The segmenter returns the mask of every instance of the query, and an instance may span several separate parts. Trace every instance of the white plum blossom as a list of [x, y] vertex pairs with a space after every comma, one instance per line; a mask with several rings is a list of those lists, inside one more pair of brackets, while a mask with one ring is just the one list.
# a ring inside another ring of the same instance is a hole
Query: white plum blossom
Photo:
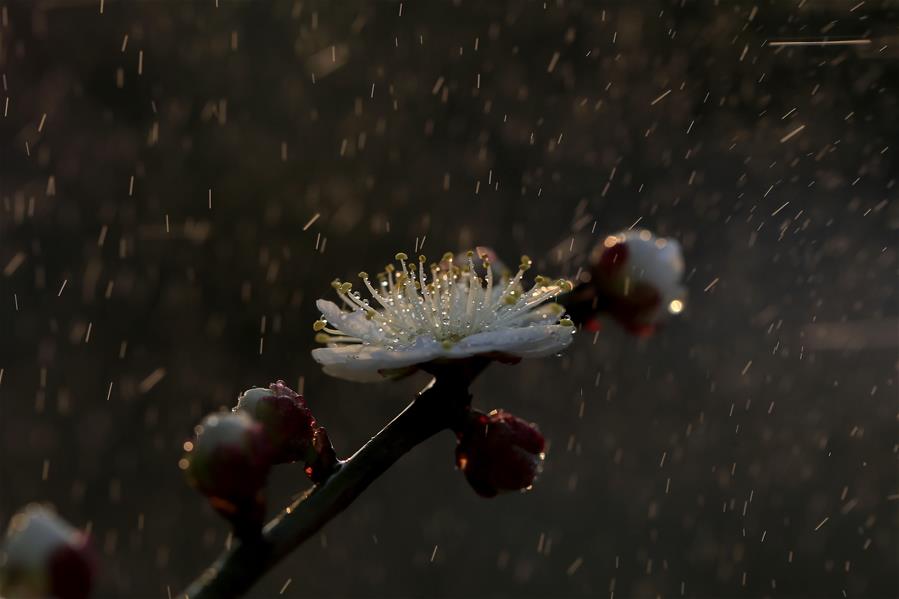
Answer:
[[352, 283], [335, 281], [331, 284], [348, 310], [343, 310], [335, 303], [320, 298], [316, 304], [323, 316], [313, 327], [318, 333], [316, 339], [327, 346], [313, 350], [312, 355], [327, 374], [349, 380], [369, 382], [391, 378], [430, 361], [459, 359], [486, 354], [514, 359], [546, 356], [558, 353], [571, 343], [575, 329], [571, 321], [563, 316], [563, 307], [548, 301], [571, 289], [571, 282], [538, 276], [530, 290], [523, 289], [522, 280], [532, 261], [524, 255], [517, 274], [495, 275], [486, 253], [480, 254], [484, 264], [483, 276], [479, 276], [473, 260], [473, 251], [458, 265], [451, 253], [444, 254], [441, 264], [425, 265], [426, 258], [420, 255], [416, 269], [403, 252], [396, 255], [400, 266], [389, 265], [374, 284], [365, 271], [359, 275], [371, 296], [371, 301], [352, 290]]

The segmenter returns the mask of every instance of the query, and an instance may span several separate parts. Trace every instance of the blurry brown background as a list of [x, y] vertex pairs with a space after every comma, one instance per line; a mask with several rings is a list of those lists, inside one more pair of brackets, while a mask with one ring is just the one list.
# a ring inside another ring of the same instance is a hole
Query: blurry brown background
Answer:
[[[175, 462], [201, 415], [232, 403], [240, 390], [278, 378], [304, 385], [307, 399], [343, 454], [359, 446], [411, 398], [422, 379], [372, 387], [325, 378], [310, 358], [315, 298], [328, 293], [331, 279], [373, 269], [422, 240], [429, 256], [484, 243], [515, 260], [525, 251], [556, 276], [574, 230], [592, 239], [635, 223], [682, 240], [691, 295], [685, 314], [649, 341], [634, 340], [610, 324], [597, 337], [583, 332], [565, 357], [490, 369], [473, 388], [478, 408], [503, 407], [540, 424], [551, 443], [544, 474], [532, 493], [482, 501], [453, 469], [451, 436], [438, 436], [397, 464], [342, 516], [265, 578], [253, 595], [297, 597], [679, 597], [886, 597], [899, 595], [897, 441], [897, 110], [899, 102], [899, 6], [889, 1], [459, 2], [113, 2], [62, 0], [0, 2], [0, 518], [30, 501], [51, 501], [72, 523], [91, 526], [103, 563], [101, 597], [162, 597], [179, 589], [219, 552], [228, 529], [185, 484]], [[307, 485], [298, 468], [283, 467], [271, 482], [273, 510]], [[864, 40], [842, 45], [778, 47], [771, 40]]]

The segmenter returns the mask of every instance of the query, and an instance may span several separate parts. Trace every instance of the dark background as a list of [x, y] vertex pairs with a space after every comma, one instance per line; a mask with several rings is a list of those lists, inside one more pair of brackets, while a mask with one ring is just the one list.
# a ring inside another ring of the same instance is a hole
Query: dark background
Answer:
[[[228, 529], [185, 483], [176, 463], [194, 424], [207, 412], [232, 405], [240, 390], [279, 378], [300, 386], [342, 453], [349, 454], [401, 409], [425, 379], [365, 386], [327, 378], [311, 360], [315, 297], [328, 296], [330, 279], [378, 269], [400, 249], [412, 253], [417, 240], [432, 257], [476, 243], [493, 246], [512, 263], [526, 251], [552, 276], [579, 267], [576, 248], [636, 223], [682, 241], [690, 296], [686, 313], [649, 341], [630, 338], [610, 323], [596, 337], [584, 331], [564, 357], [491, 368], [473, 387], [478, 408], [503, 407], [539, 424], [551, 443], [543, 476], [531, 493], [480, 500], [453, 468], [451, 435], [438, 436], [402, 460], [347, 511], [264, 579], [252, 595], [297, 597], [502, 596], [543, 597], [886, 597], [899, 595], [897, 436], [897, 136], [899, 129], [899, 5], [889, 1], [405, 2], [145, 2], [54, 0], [0, 2], [0, 281], [0, 521], [29, 501], [48, 501], [77, 526], [90, 526], [103, 561], [100, 597], [165, 597], [185, 586], [222, 548]], [[271, 481], [270, 505], [274, 510], [308, 485], [298, 467], [281, 467]], [[870, 39], [866, 45], [775, 47], [767, 41]]]

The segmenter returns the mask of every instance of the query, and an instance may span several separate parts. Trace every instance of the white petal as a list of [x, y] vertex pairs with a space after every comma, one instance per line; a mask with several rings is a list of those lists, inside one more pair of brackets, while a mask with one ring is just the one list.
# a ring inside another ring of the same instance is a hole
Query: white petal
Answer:
[[552, 324], [557, 324], [565, 309], [556, 303], [548, 303], [531, 310], [515, 322], [522, 325], [539, 324], [547, 325]]
[[479, 333], [462, 339], [447, 352], [449, 357], [462, 357], [491, 352], [500, 352], [523, 358], [528, 357], [539, 357], [555, 354], [569, 345], [573, 339], [574, 328], [570, 326], [554, 325], [535, 325], [525, 327], [505, 329], [497, 331]]
[[379, 372], [399, 369], [430, 361], [442, 353], [442, 348], [435, 340], [427, 338], [419, 338], [414, 344], [406, 348], [395, 349], [359, 344], [345, 345], [313, 349], [312, 354], [313, 359], [323, 366], [326, 373], [343, 379], [359, 381], [373, 381], [382, 376]]
[[372, 338], [376, 334], [376, 330], [372, 322], [365, 318], [364, 312], [347, 312], [343, 311], [333, 302], [319, 298], [316, 303], [318, 309], [332, 326], [340, 330], [350, 336], [362, 338], [367, 340]]
[[680, 283], [684, 271], [684, 264], [680, 246], [676, 241], [668, 239], [646, 238], [645, 232], [629, 232], [625, 235], [628, 251], [627, 263], [634, 279], [645, 281], [665, 293]]

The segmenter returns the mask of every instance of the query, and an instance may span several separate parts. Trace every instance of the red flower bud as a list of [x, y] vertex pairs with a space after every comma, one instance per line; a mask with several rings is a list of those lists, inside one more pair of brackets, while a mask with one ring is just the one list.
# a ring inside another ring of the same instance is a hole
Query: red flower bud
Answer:
[[196, 441], [185, 443], [186, 454], [179, 465], [186, 472], [189, 482], [208, 498], [210, 505], [233, 524], [238, 535], [245, 536], [257, 533], [261, 527], [265, 512], [264, 489], [270, 468], [272, 451], [266, 439], [261, 425], [244, 414], [218, 413], [207, 416], [196, 428]]
[[539, 472], [542, 464], [545, 441], [537, 427], [507, 412], [495, 410], [488, 414], [472, 411], [462, 429], [456, 433], [459, 441], [456, 451], [456, 464], [477, 493], [485, 497], [492, 497], [502, 492], [522, 490], [530, 488]]
[[53, 597], [57, 599], [86, 599], [90, 594], [96, 570], [96, 558], [90, 546], [87, 535], [73, 528], [52, 512], [42, 507], [33, 505], [14, 515], [11, 521], [5, 542], [0, 550], [0, 595], [10, 597]]
[[239, 397], [238, 404], [233, 411], [247, 415], [261, 424], [272, 449], [272, 464], [309, 460], [313, 454], [313, 438], [316, 425], [316, 421], [310, 410], [306, 407], [303, 397], [292, 390], [279, 380], [267, 388], [253, 388], [246, 391]]

